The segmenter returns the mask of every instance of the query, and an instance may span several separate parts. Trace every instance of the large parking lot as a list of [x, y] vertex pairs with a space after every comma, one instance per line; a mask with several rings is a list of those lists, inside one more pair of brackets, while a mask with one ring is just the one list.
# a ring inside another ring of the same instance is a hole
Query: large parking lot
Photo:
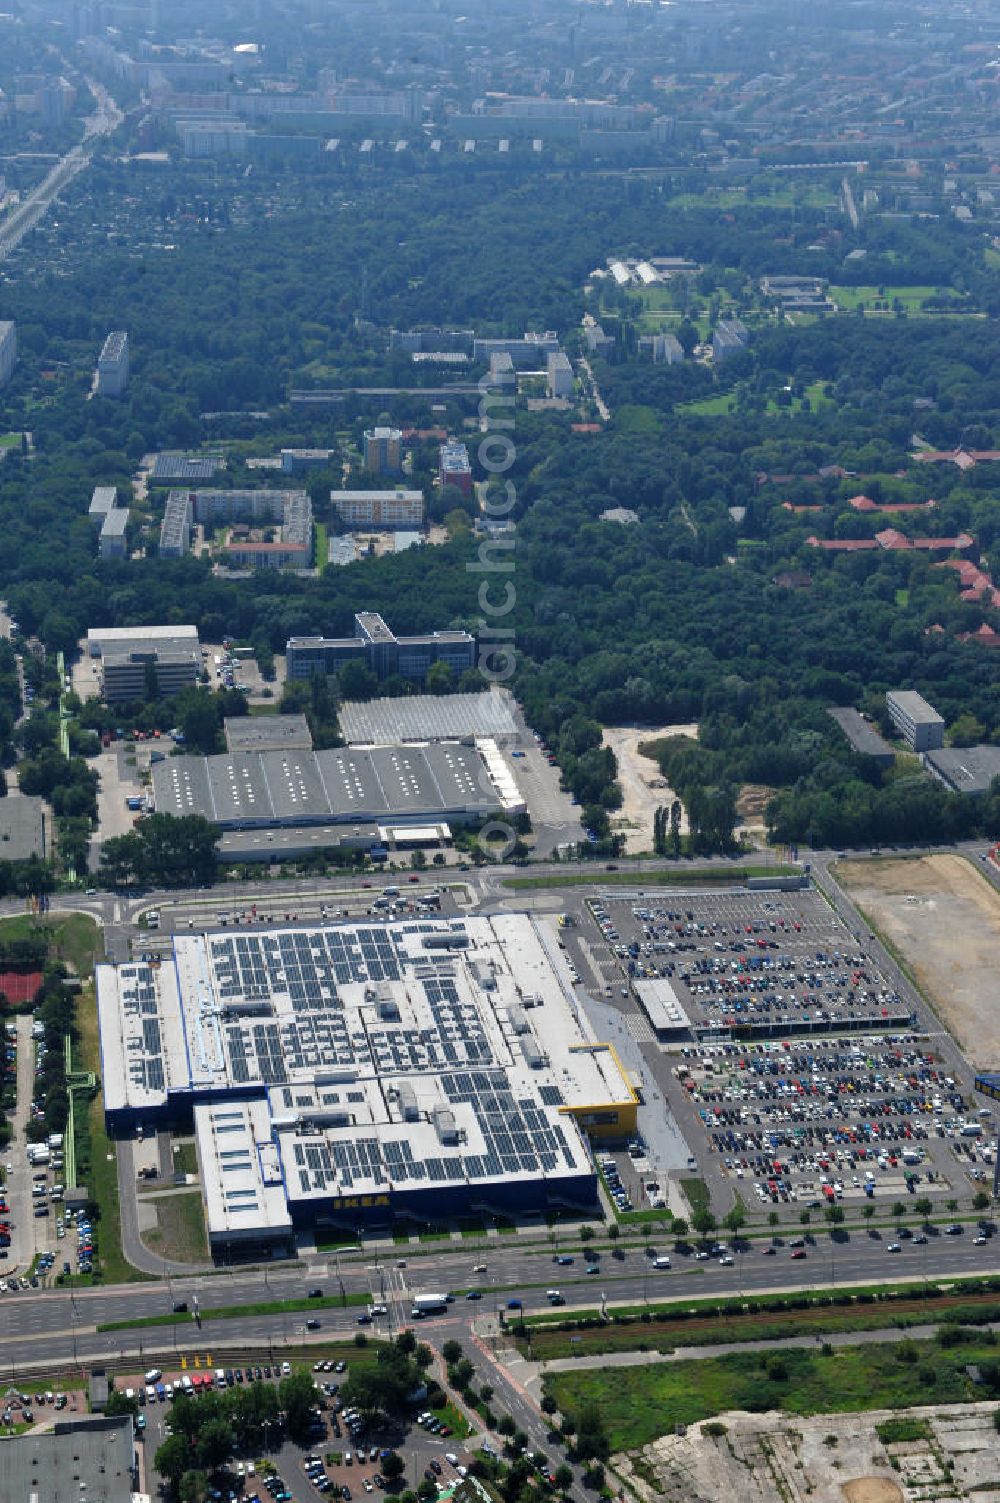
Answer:
[[[245, 1503], [254, 1499], [301, 1500], [324, 1495], [350, 1500], [417, 1489], [422, 1481], [432, 1482], [438, 1494], [446, 1494], [465, 1473], [471, 1454], [442, 1419], [426, 1411], [371, 1424], [344, 1404], [339, 1390], [350, 1377], [350, 1351], [340, 1357], [320, 1358], [311, 1365], [316, 1394], [315, 1424], [310, 1440], [302, 1444], [286, 1441], [276, 1453], [237, 1455], [229, 1464], [233, 1495]], [[165, 1372], [155, 1370], [116, 1380], [116, 1386], [139, 1403], [138, 1433], [146, 1442], [147, 1463], [170, 1432], [170, 1402], [180, 1392], [192, 1394], [261, 1382], [278, 1382], [292, 1371], [289, 1361], [276, 1362], [270, 1352], [257, 1362], [237, 1366]], [[399, 1456], [404, 1466], [403, 1476], [385, 1476], [381, 1470], [391, 1453]]]
[[946, 1075], [924, 1041], [911, 1034], [800, 1040], [754, 1044], [720, 1044], [683, 1049], [674, 1073], [697, 1111], [707, 1147], [762, 1205], [806, 1199], [861, 1201], [883, 1195], [950, 1193], [960, 1159], [983, 1180], [992, 1161], [992, 1113], [969, 1101], [952, 1076]]
[[[996, 1128], [992, 1112], [974, 1097], [969, 1073], [943, 1058], [935, 1040], [941, 1035], [887, 977], [866, 937], [854, 936], [815, 890], [606, 894], [587, 902], [602, 941], [591, 947], [606, 997], [619, 1006], [663, 1089], [690, 1149], [687, 1173], [731, 1183], [749, 1206], [761, 1211], [797, 1202], [801, 1205], [949, 1196], [990, 1185]], [[669, 1192], [663, 1177], [644, 1157], [641, 1143], [616, 1154], [620, 1211], [657, 1205]], [[657, 1029], [655, 1009], [645, 1013], [641, 996], [650, 981], [677, 1005], [676, 1026]]]
[[621, 967], [633, 981], [658, 978], [668, 980], [695, 1038], [759, 1037], [907, 1025], [911, 1010], [821, 898], [813, 891], [774, 894], [734, 893], [595, 900], [590, 908]]

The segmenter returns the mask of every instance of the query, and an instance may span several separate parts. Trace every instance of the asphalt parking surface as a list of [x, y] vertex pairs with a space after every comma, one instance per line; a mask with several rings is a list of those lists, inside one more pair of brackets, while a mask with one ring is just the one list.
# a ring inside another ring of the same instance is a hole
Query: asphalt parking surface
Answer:
[[[561, 934], [586, 983], [593, 977], [605, 1007], [612, 1008], [642, 1053], [650, 1092], [659, 1086], [690, 1152], [681, 1174], [699, 1175], [760, 1210], [800, 1203], [907, 1199], [907, 1195], [943, 1198], [985, 1186], [991, 1178], [996, 1128], [993, 1114], [974, 1096], [970, 1072], [945, 1063], [934, 1041], [940, 1027], [892, 985], [870, 948], [849, 931], [817, 892], [609, 892], [588, 899], [578, 924]], [[667, 979], [698, 1034], [658, 1044], [634, 990], [637, 980]], [[630, 1208], [644, 1209], [669, 1193], [663, 1157], [654, 1151], [649, 1155], [614, 1154]], [[643, 1142], [656, 1141], [640, 1111]]]

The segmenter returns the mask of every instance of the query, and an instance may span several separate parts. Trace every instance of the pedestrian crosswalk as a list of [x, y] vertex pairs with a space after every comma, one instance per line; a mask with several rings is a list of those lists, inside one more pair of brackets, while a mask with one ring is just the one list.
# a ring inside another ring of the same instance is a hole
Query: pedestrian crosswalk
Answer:
[[625, 1026], [627, 1031], [636, 1043], [648, 1043], [653, 1041], [654, 1037], [651, 1026], [646, 1018], [636, 1015], [630, 1015], [625, 1018]]

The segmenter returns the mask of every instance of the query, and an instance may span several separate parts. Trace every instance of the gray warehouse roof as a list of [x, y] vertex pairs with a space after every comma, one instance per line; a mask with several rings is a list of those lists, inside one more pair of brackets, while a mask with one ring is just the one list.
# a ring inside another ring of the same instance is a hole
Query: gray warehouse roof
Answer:
[[495, 784], [478, 748], [451, 742], [418, 746], [239, 752], [209, 757], [170, 757], [152, 767], [156, 810], [178, 816], [197, 813], [225, 828], [367, 823], [380, 820], [424, 822], [444, 818], [484, 815], [505, 805], [505, 795]]
[[342, 733], [349, 744], [387, 745], [400, 742], [460, 739], [467, 737], [493, 737], [508, 739], [517, 733], [511, 697], [505, 689], [477, 693], [436, 696], [428, 695], [343, 703], [339, 719]]
[[155, 456], [149, 479], [154, 483], [189, 483], [211, 479], [222, 466], [219, 460], [211, 456], [201, 457], [197, 456], [191, 457], [176, 454], [162, 453]]
[[13, 861], [26, 860], [32, 856], [45, 854], [44, 805], [41, 798], [17, 793], [12, 793], [0, 800], [0, 860]]
[[993, 779], [1000, 777], [1000, 748], [989, 744], [963, 748], [945, 748], [929, 751], [924, 754], [925, 765], [947, 786], [957, 793], [969, 794], [980, 794], [988, 791]]
[[132, 1463], [134, 1458], [133, 1425], [129, 1415], [83, 1418], [71, 1421], [57, 1421], [51, 1433], [30, 1433], [0, 1444], [0, 1496], [7, 1500], [37, 1500], [46, 1503], [76, 1503], [88, 1496], [103, 1503], [130, 1503], [133, 1493]]
[[828, 712], [838, 725], [856, 752], [874, 757], [887, 763], [895, 760], [895, 754], [890, 746], [866, 719], [856, 710], [850, 707], [831, 707]]

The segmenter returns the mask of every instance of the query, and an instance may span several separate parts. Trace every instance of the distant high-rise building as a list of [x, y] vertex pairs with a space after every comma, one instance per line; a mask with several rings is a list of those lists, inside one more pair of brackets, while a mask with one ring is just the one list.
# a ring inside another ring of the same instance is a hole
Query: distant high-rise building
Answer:
[[370, 474], [400, 474], [402, 467], [402, 435], [400, 429], [384, 426], [379, 426], [364, 432], [364, 468]]
[[0, 387], [6, 384], [13, 372], [17, 356], [17, 345], [16, 324], [12, 321], [0, 321]]
[[96, 394], [114, 398], [122, 397], [128, 384], [130, 366], [128, 334], [123, 331], [112, 331], [106, 339], [99, 358], [97, 371]]
[[714, 332], [712, 344], [714, 359], [718, 364], [739, 353], [745, 346], [749, 336], [748, 330], [741, 320], [735, 319], [723, 320], [718, 323]]
[[439, 455], [439, 480], [441, 487], [454, 486], [461, 490], [465, 496], [472, 496], [473, 485], [470, 461], [466, 444], [450, 441], [440, 446]]
[[552, 398], [566, 399], [572, 397], [574, 386], [573, 370], [568, 357], [562, 351], [547, 355], [547, 385], [548, 395]]

